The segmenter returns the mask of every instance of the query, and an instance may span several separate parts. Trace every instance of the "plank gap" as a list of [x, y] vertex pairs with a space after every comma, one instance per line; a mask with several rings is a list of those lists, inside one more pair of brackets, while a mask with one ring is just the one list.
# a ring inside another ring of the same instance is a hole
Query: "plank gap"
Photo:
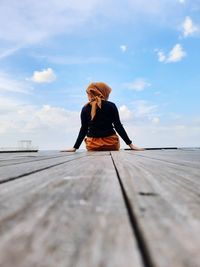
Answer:
[[135, 215], [128, 197], [126, 193], [125, 189], [122, 182], [117, 168], [111, 153], [111, 157], [116, 173], [120, 186], [122, 193], [123, 198], [127, 209], [129, 219], [132, 227], [132, 231], [136, 239], [144, 266], [145, 267], [155, 267], [155, 265], [153, 262], [149, 249], [147, 245], [144, 237], [140, 228], [136, 215]]
[[[8, 160], [3, 160], [9, 164], [1, 165], [0, 168], [3, 167], [11, 165], [13, 165], [11, 166], [21, 164], [34, 162], [46, 160], [50, 159], [63, 158], [67, 156], [58, 156], [52, 157], [38, 158], [35, 156], [34, 155], [34, 160], [29, 160], [25, 161], [17, 162], [12, 163], [12, 161], [7, 159]], [[20, 158], [20, 160], [23, 160], [23, 158]], [[71, 155], [66, 155], [69, 156]], [[30, 157], [29, 155], [28, 157]], [[15, 160], [17, 160], [16, 158]]]
[[[191, 169], [195, 169], [194, 168], [193, 166], [189, 166], [183, 163], [178, 162], [174, 162], [167, 160], [157, 158], [149, 156], [136, 154], [134, 156], [145, 158], [157, 161], [159, 161], [167, 163], [174, 165], [176, 165], [189, 168]], [[128, 152], [127, 152], [127, 154], [132, 154]]]
[[70, 160], [69, 160], [59, 163], [52, 165], [42, 168], [29, 172], [21, 174], [21, 175], [16, 176], [4, 179], [5, 180], [0, 180], [0, 184], [2, 184], [13, 181], [17, 179], [22, 178], [26, 176], [28, 176], [38, 172], [52, 168], [56, 166], [58, 166], [67, 162], [73, 161], [81, 158], [85, 157], [87, 156], [83, 156], [78, 158], [74, 158]]

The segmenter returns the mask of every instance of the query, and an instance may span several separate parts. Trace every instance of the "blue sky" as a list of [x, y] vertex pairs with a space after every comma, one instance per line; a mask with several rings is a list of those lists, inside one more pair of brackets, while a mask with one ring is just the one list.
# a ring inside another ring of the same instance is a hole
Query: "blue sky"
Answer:
[[[122, 1], [104, 0], [73, 0], [64, 1], [50, 0], [42, 3], [31, 0], [2, 0], [0, 5], [0, 146], [15, 146], [19, 140], [30, 139], [42, 149], [59, 149], [73, 146], [80, 127], [79, 117], [81, 108], [87, 101], [85, 90], [90, 81], [103, 81], [109, 84], [113, 90], [110, 96], [110, 100], [116, 103], [119, 109], [122, 122], [130, 137], [137, 146], [200, 146], [200, 109], [199, 105], [200, 69], [200, 0], [152, 0], [148, 1], [140, 0], [126, 0]], [[125, 146], [122, 140], [120, 145]]]

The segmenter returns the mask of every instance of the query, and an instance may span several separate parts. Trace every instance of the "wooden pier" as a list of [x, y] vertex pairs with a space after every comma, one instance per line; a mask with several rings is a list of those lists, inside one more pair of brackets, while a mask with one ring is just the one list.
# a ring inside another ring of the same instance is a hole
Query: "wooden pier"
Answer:
[[122, 150], [118, 152], [83, 152], [70, 153], [52, 152], [0, 154], [0, 267], [7, 267], [200, 267], [200, 150], [177, 150], [160, 150], [139, 152]]

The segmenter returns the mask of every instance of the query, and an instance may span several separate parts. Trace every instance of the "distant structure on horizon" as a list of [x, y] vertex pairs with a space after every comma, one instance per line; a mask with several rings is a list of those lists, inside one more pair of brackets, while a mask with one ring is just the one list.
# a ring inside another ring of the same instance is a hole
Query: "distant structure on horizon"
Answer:
[[0, 153], [13, 152], [38, 152], [39, 148], [35, 146], [32, 146], [32, 141], [30, 140], [20, 140], [18, 143], [18, 147], [0, 147]]

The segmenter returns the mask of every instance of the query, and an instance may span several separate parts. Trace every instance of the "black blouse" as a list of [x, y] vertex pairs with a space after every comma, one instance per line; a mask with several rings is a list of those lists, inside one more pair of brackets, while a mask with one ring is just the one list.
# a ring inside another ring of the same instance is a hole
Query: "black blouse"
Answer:
[[78, 137], [74, 146], [74, 148], [78, 149], [86, 135], [89, 137], [105, 137], [110, 136], [116, 133], [115, 129], [117, 132], [127, 145], [131, 144], [132, 142], [129, 138], [122, 124], [121, 123], [118, 110], [115, 104], [109, 101], [102, 101], [102, 105], [101, 109], [97, 107], [96, 114], [93, 120], [91, 120], [91, 105], [89, 104], [83, 107], [81, 113], [81, 126]]

